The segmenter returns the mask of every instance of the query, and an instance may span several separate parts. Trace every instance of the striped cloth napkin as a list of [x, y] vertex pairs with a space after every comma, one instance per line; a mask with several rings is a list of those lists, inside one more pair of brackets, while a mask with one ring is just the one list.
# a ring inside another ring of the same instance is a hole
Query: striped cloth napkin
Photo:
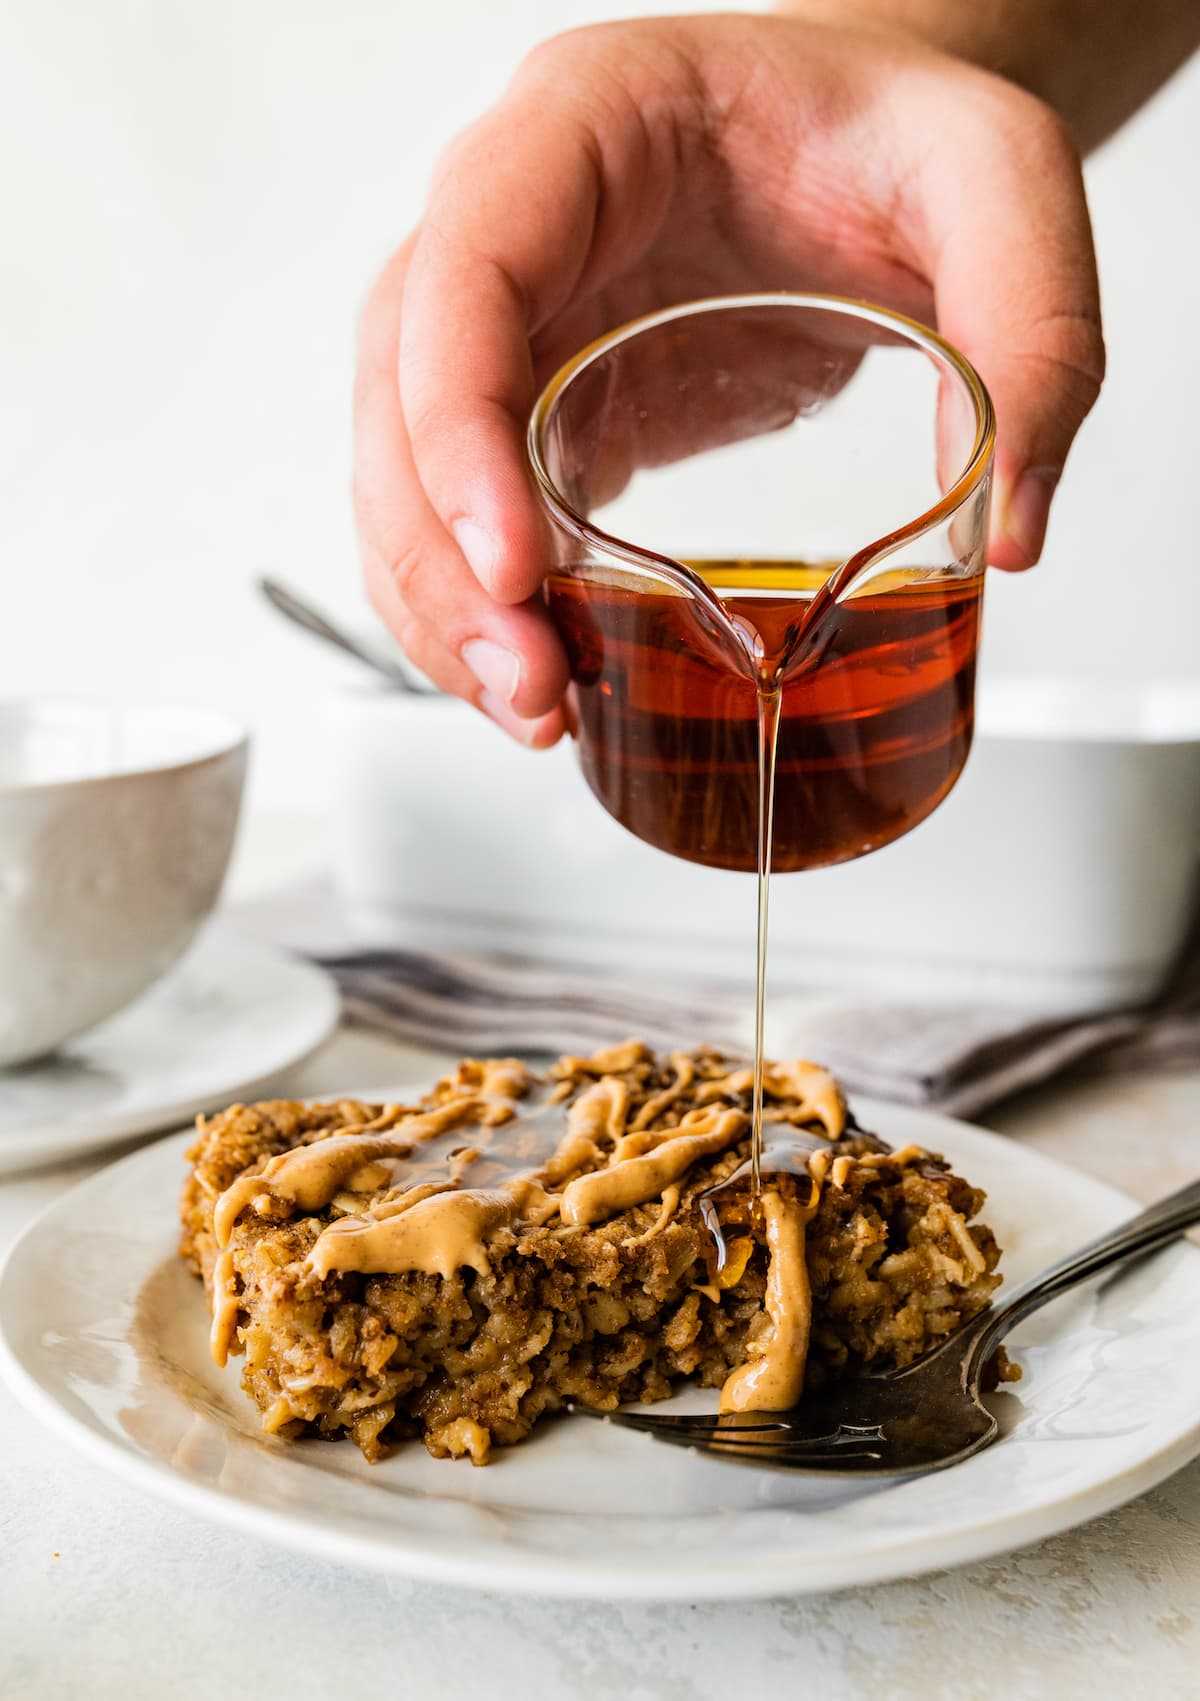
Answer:
[[[1066, 1072], [1132, 1071], [1200, 1065], [1200, 932], [1198, 927], [1162, 994], [1143, 1009], [1069, 1018], [1037, 1019], [1013, 1010], [879, 1003], [786, 994], [771, 998], [767, 1027], [767, 1050], [774, 1056], [807, 1055], [831, 1068], [849, 1089], [958, 1114], [973, 1114], [1016, 1091]], [[405, 950], [370, 950], [318, 956], [340, 985], [346, 1020], [400, 1040], [462, 1055], [586, 1053], [634, 1035], [661, 1050], [707, 1042], [734, 1054], [748, 1052], [753, 1036], [751, 999], [723, 984], [692, 986], [684, 999], [643, 982], [635, 985], [519, 959], [477, 956], [436, 956]]]

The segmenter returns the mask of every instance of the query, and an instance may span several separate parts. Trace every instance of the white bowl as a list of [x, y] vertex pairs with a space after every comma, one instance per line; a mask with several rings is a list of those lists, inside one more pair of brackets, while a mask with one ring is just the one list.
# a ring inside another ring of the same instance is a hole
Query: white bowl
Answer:
[[[928, 820], [892, 846], [841, 867], [775, 878], [771, 893], [772, 985], [876, 998], [1005, 1005], [1051, 1016], [1137, 1004], [1153, 993], [1184, 940], [1200, 868], [1200, 685], [1133, 687], [1012, 678], [982, 686], [974, 750], [959, 785]], [[350, 926], [363, 939], [445, 949], [501, 949], [672, 980], [749, 977], [753, 968], [754, 876], [703, 869], [644, 846], [610, 818], [587, 790], [569, 744], [543, 755], [522, 751], [471, 710], [448, 699], [364, 692], [344, 695], [336, 710], [335, 872]]]
[[245, 772], [247, 741], [242, 731], [217, 714], [192, 709], [0, 702], [0, 1067], [37, 1057], [122, 1008], [160, 976], [181, 954], [216, 901], [231, 851]]

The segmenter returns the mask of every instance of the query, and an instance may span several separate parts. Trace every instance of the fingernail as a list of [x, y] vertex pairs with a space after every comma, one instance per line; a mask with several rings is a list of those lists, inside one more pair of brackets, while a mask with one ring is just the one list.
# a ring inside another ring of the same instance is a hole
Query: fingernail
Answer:
[[530, 745], [538, 723], [521, 719], [509, 705], [486, 689], [478, 697], [478, 707], [503, 729], [523, 745]]
[[486, 692], [505, 704], [511, 703], [519, 684], [521, 668], [518, 656], [498, 643], [484, 639], [472, 639], [462, 646], [462, 659]]
[[1004, 528], [1008, 536], [1031, 561], [1036, 561], [1040, 554], [1045, 536], [1052, 498], [1061, 474], [1061, 468], [1040, 467], [1026, 470], [1018, 481], [1009, 499]]
[[491, 535], [473, 519], [465, 518], [454, 523], [453, 532], [460, 549], [478, 580], [489, 592], [496, 558], [496, 548]]

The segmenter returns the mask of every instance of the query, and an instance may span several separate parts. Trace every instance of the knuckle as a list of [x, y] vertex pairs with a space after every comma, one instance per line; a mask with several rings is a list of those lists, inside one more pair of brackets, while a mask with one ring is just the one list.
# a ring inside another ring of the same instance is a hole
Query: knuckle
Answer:
[[581, 56], [589, 56], [596, 43], [596, 37], [604, 31], [604, 25], [582, 25], [558, 33], [542, 40], [526, 53], [519, 65], [516, 80], [518, 86], [524, 82], [537, 83], [544, 79], [557, 77], [566, 65]]
[[366, 578], [366, 591], [371, 604], [406, 657], [418, 667], [423, 667], [423, 654], [427, 646], [427, 636], [420, 620], [395, 594], [388, 581], [385, 570], [372, 574], [369, 569]]
[[637, 75], [646, 48], [662, 34], [662, 23], [652, 18], [643, 19], [605, 20], [573, 26], [536, 43], [521, 60], [511, 86], [512, 92], [520, 96], [542, 93], [553, 95], [566, 88], [574, 95], [596, 84], [624, 84]]
[[1106, 351], [1100, 322], [1092, 313], [1083, 311], [1056, 311], [1042, 314], [1030, 325], [1029, 356], [1053, 368], [1086, 413], [1099, 394], [1106, 370]]
[[414, 231], [389, 258], [374, 280], [359, 312], [356, 330], [356, 348], [359, 370], [394, 366], [401, 306], [405, 283], [417, 237]]
[[407, 657], [418, 667], [423, 667], [426, 660], [427, 645], [427, 636], [421, 622], [405, 607], [402, 612], [398, 613], [394, 636]]
[[390, 384], [398, 389], [398, 334], [380, 324], [368, 325], [365, 320], [360, 325], [355, 350], [352, 396], [352, 412], [356, 422], [369, 418], [377, 400], [383, 393], [380, 387]]
[[1079, 148], [1066, 120], [1044, 101], [1024, 91], [1017, 91], [1021, 97], [1029, 141], [1044, 162], [1059, 171], [1082, 178], [1082, 164]]
[[471, 700], [479, 688], [473, 678], [446, 648], [439, 635], [433, 633], [418, 617], [406, 612], [398, 640], [408, 660], [441, 690]]
[[478, 130], [481, 120], [477, 120], [456, 134], [437, 154], [430, 176], [430, 202], [434, 203], [462, 165], [469, 161], [474, 153]]
[[376, 559], [383, 561], [389, 553], [389, 546], [386, 540], [390, 529], [385, 518], [386, 512], [377, 476], [372, 475], [367, 465], [356, 461], [351, 482], [352, 513], [361, 555], [365, 561]]
[[410, 382], [402, 392], [402, 405], [405, 427], [415, 456], [435, 451], [447, 436], [448, 426], [447, 411], [442, 397], [436, 388], [418, 387]]
[[424, 553], [419, 543], [410, 540], [388, 553], [385, 570], [398, 595], [407, 602], [411, 597], [420, 595], [422, 572], [424, 564]]
[[1051, 174], [1059, 179], [1075, 178], [1082, 194], [1082, 166], [1079, 148], [1066, 121], [1042, 98], [994, 73], [970, 67], [967, 71], [968, 116], [974, 124], [980, 145], [985, 150], [994, 150], [997, 144], [1008, 154], [1014, 169], [1027, 173]]

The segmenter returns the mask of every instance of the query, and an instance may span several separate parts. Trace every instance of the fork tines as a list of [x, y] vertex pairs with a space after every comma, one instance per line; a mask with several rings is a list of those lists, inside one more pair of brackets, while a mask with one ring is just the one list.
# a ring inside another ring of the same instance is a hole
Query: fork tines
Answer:
[[863, 1461], [882, 1457], [882, 1432], [878, 1426], [852, 1426], [841, 1424], [824, 1435], [795, 1434], [785, 1417], [762, 1413], [694, 1415], [645, 1414], [619, 1410], [608, 1412], [573, 1403], [569, 1410], [647, 1434], [663, 1442], [743, 1462], [818, 1469], [853, 1459]]

